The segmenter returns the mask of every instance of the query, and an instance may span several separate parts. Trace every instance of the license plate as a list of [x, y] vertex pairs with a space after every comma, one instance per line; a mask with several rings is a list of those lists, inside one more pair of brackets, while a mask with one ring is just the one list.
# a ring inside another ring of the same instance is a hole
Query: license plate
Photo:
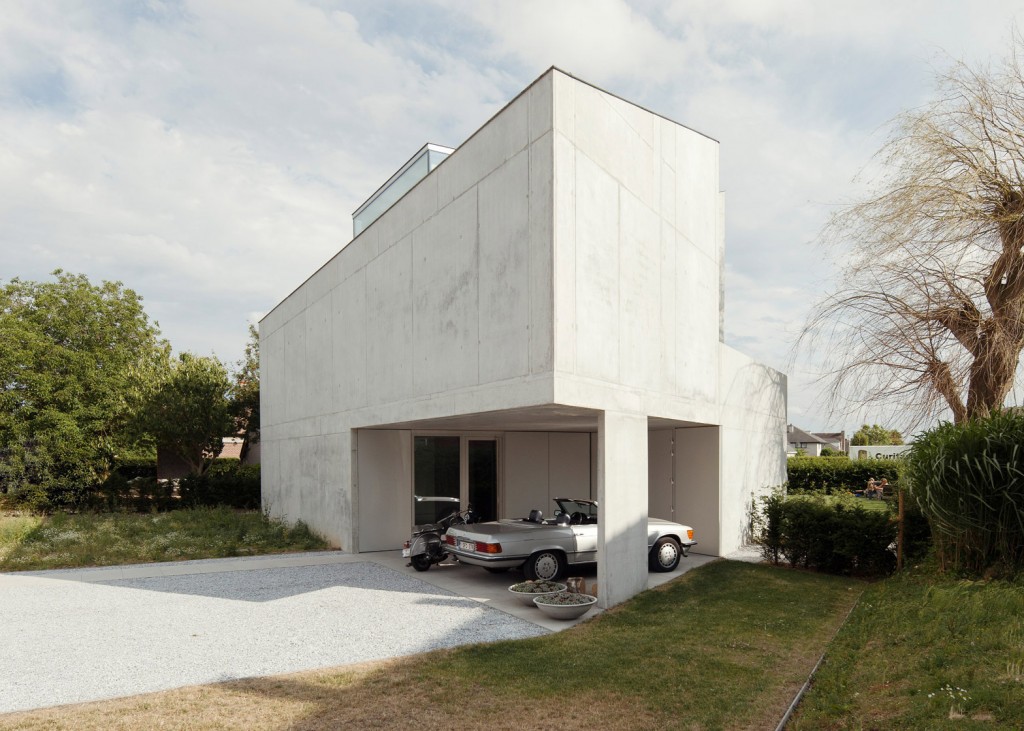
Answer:
[[411, 554], [411, 549], [407, 548], [403, 548], [402, 551], [402, 557], [408, 558]]
[[475, 542], [470, 541], [458, 540], [458, 549], [466, 551], [475, 551]]

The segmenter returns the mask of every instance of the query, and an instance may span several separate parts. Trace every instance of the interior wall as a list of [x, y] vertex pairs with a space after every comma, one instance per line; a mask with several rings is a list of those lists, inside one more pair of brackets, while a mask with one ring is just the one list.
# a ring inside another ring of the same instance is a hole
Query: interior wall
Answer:
[[357, 435], [357, 511], [358, 517], [357, 552], [399, 549], [409, 537], [412, 523], [412, 432], [405, 430], [358, 430]]
[[675, 521], [693, 527], [698, 544], [693, 550], [696, 554], [721, 555], [719, 476], [720, 432], [717, 426], [674, 429]]
[[589, 433], [536, 432], [507, 432], [503, 438], [503, 487], [504, 501], [502, 518], [526, 517], [532, 509], [541, 509], [548, 518], [554, 511], [553, 497], [591, 497], [591, 442]]
[[648, 508], [650, 517], [668, 520], [675, 520], [673, 492], [674, 492], [673, 458], [674, 436], [673, 431], [667, 429], [648, 432]]

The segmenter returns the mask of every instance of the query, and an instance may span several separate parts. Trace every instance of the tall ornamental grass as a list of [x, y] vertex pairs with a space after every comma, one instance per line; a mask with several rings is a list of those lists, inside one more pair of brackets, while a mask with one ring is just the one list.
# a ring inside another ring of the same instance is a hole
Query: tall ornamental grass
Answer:
[[914, 495], [930, 523], [938, 559], [943, 569], [980, 574], [986, 572], [1017, 574], [1024, 568], [1024, 413], [1014, 410], [995, 413], [989, 417], [956, 424], [946, 423], [918, 437], [906, 459], [907, 476], [912, 483]]

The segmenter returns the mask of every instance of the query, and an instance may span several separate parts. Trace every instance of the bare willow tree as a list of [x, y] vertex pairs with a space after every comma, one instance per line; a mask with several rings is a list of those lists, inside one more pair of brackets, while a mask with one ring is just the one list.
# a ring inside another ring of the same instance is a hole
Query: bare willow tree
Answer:
[[892, 135], [879, 154], [883, 165], [878, 187], [867, 199], [844, 208], [832, 218], [823, 235], [826, 241], [847, 246], [851, 251], [835, 292], [820, 301], [809, 316], [798, 345], [823, 352], [831, 407], [841, 409], [849, 401], [881, 407], [898, 407], [910, 426], [951, 411], [956, 423], [1003, 406], [1013, 386], [1024, 341], [1024, 75], [1019, 57], [1024, 51], [1024, 39], [1015, 32], [1009, 57], [997, 65], [972, 68], [961, 62], [939, 77], [938, 100], [897, 117]]

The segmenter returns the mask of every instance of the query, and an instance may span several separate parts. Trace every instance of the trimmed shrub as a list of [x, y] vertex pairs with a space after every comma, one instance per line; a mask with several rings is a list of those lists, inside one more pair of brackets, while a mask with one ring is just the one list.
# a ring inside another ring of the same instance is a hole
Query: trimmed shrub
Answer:
[[823, 492], [827, 494], [863, 490], [870, 478], [880, 479], [885, 478], [894, 484], [899, 479], [902, 460], [852, 460], [833, 457], [795, 457], [787, 460], [788, 493], [815, 492]]
[[1024, 413], [1015, 410], [998, 412], [985, 419], [969, 420], [960, 424], [946, 423], [917, 437], [906, 460], [906, 474], [912, 485], [913, 494], [931, 525], [937, 557], [942, 568], [976, 574], [991, 572], [1015, 575], [1024, 567]]
[[891, 548], [896, 536], [897, 526], [888, 513], [866, 509], [852, 500], [840, 497], [831, 498], [820, 495], [803, 495], [786, 498], [779, 492], [763, 499], [757, 538], [765, 558], [777, 564], [782, 558], [793, 567], [804, 567], [835, 574], [880, 575], [890, 573], [895, 566], [895, 554]]
[[260, 465], [241, 465], [238, 460], [216, 460], [203, 475], [190, 475], [180, 479], [179, 486], [182, 505], [186, 507], [207, 506], [225, 506], [242, 509], [259, 509], [261, 502]]
[[115, 462], [112, 472], [121, 476], [127, 480], [131, 480], [137, 478], [151, 478], [155, 479], [157, 475], [157, 461], [155, 457], [118, 457]]

